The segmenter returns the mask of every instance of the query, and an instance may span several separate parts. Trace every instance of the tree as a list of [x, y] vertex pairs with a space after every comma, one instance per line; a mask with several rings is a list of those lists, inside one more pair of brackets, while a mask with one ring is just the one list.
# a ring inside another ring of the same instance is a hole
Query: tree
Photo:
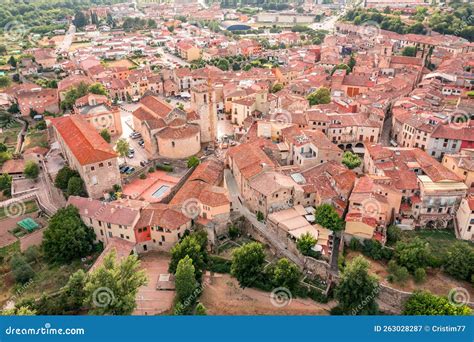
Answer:
[[95, 239], [94, 231], [85, 225], [82, 221], [79, 215], [78, 209], [71, 205], [60, 209], [50, 218], [48, 227], [44, 230], [42, 246], [45, 256], [50, 262], [54, 262], [67, 263], [75, 259], [89, 255], [93, 250], [93, 243]]
[[378, 279], [368, 273], [369, 267], [369, 263], [362, 256], [358, 256], [344, 268], [338, 285], [335, 290], [335, 298], [338, 300], [340, 309], [346, 314], [353, 315], [370, 315], [377, 314], [378, 308], [376, 301], [379, 289]]
[[108, 130], [108, 129], [105, 128], [100, 131], [100, 134], [104, 140], [108, 143], [112, 142], [111, 141], [111, 136]]
[[157, 24], [155, 20], [151, 19], [148, 19], [147, 23], [147, 27], [150, 29], [154, 29], [157, 28]]
[[5, 174], [0, 175], [0, 191], [3, 191], [11, 188], [12, 179], [14, 179], [9, 174], [5, 173]]
[[80, 10], [77, 10], [74, 17], [73, 23], [77, 28], [81, 28], [87, 25], [88, 23], [88, 19], [84, 12]]
[[332, 69], [331, 74], [332, 76], [336, 70], [346, 70], [346, 74], [349, 74], [351, 71], [351, 67], [346, 64], [338, 64]]
[[81, 178], [77, 176], [74, 176], [69, 179], [67, 188], [66, 193], [66, 197], [73, 196], [82, 196], [85, 194], [84, 187], [84, 183]]
[[118, 140], [116, 144], [116, 150], [120, 157], [124, 158], [126, 162], [126, 158], [129, 152], [130, 147], [129, 144], [126, 139], [122, 138]]
[[0, 76], [0, 88], [5, 88], [10, 86], [11, 84], [11, 79], [7, 76]]
[[278, 261], [273, 271], [273, 282], [275, 286], [280, 287], [284, 287], [290, 290], [295, 289], [298, 284], [301, 274], [298, 267], [293, 263], [292, 263], [285, 258], [278, 259]]
[[400, 240], [402, 236], [402, 232], [400, 228], [396, 226], [389, 226], [387, 229], [387, 242], [390, 244], [394, 244]]
[[36, 311], [30, 309], [26, 307], [21, 307], [17, 308], [1, 310], [0, 312], [0, 316], [31, 316], [36, 315]]
[[402, 54], [404, 56], [415, 57], [417, 52], [417, 51], [416, 47], [408, 46], [403, 49]]
[[416, 283], [422, 283], [425, 281], [426, 277], [426, 273], [425, 269], [421, 268], [419, 268], [415, 270], [414, 275], [414, 279]]
[[230, 65], [227, 59], [220, 59], [217, 64], [216, 66], [220, 69], [224, 71], [228, 71], [230, 67]]
[[94, 83], [96, 84], [90, 85], [88, 89], [89, 93], [97, 95], [108, 95], [108, 93], [106, 89], [103, 85], [99, 83]]
[[340, 218], [338, 213], [336, 211], [331, 205], [327, 204], [323, 204], [315, 209], [315, 222], [320, 225], [328, 229], [335, 231], [339, 231], [343, 229], [344, 221]]
[[299, 251], [304, 255], [310, 255], [313, 247], [315, 246], [317, 242], [316, 238], [314, 238], [309, 232], [304, 234], [298, 239], [296, 244]]
[[278, 83], [274, 85], [273, 86], [271, 89], [271, 93], [276, 93], [283, 89], [285, 87], [282, 84]]
[[195, 269], [192, 259], [187, 255], [182, 259], [180, 260], [177, 266], [176, 273], [175, 283], [177, 298], [180, 302], [190, 299], [192, 294], [195, 289], [197, 284], [195, 276]]
[[330, 103], [331, 100], [330, 93], [329, 89], [325, 88], [326, 87], [322, 87], [317, 90], [309, 95], [308, 95], [307, 99], [308, 99], [310, 106], [321, 104], [326, 104]]
[[17, 62], [14, 56], [11, 56], [9, 59], [8, 63], [12, 66], [10, 67], [16, 68], [17, 66]]
[[397, 261], [401, 266], [405, 266], [410, 272], [414, 272], [418, 268], [423, 268], [427, 267], [430, 263], [431, 259], [431, 252], [429, 244], [417, 237], [410, 242], [399, 241], [395, 246], [395, 257]]
[[470, 315], [472, 311], [468, 306], [451, 303], [446, 297], [442, 297], [423, 291], [417, 291], [412, 294], [406, 302], [402, 314], [407, 315]]
[[469, 281], [474, 273], [474, 252], [473, 248], [466, 244], [467, 243], [459, 242], [454, 244], [449, 248], [444, 265], [444, 270], [450, 275], [458, 279]]
[[89, 314], [96, 315], [130, 315], [136, 307], [136, 298], [139, 287], [147, 284], [147, 277], [144, 270], [140, 270], [140, 262], [136, 255], [130, 255], [117, 264], [116, 259], [116, 253], [114, 251], [105, 256], [103, 264], [91, 273], [89, 275], [85, 287], [85, 304], [90, 307]]
[[353, 169], [360, 166], [361, 164], [361, 159], [355, 154], [349, 151], [345, 151], [343, 155], [342, 164], [343, 164], [348, 168], [352, 170]]
[[10, 267], [14, 278], [17, 283], [23, 284], [27, 283], [30, 279], [34, 277], [35, 273], [30, 265], [21, 254], [15, 254], [12, 258], [10, 262]]
[[64, 191], [66, 191], [68, 186], [69, 180], [72, 177], [79, 177], [79, 173], [66, 165], [58, 171], [58, 172], [55, 179], [55, 186], [60, 189]]
[[70, 276], [68, 281], [66, 285], [62, 289], [63, 293], [61, 298], [63, 306], [64, 311], [77, 311], [81, 309], [83, 305], [85, 298], [86, 294], [84, 288], [86, 284], [87, 278], [86, 273], [82, 270], [78, 270]]
[[351, 54], [348, 64], [347, 64], [350, 69], [350, 71], [353, 71], [354, 66], [355, 68], [356, 63], [356, 59], [355, 59], [353, 54]]
[[265, 257], [263, 246], [257, 242], [253, 242], [244, 245], [234, 250], [233, 257], [232, 256], [231, 274], [236, 277], [242, 287], [248, 287], [254, 285], [262, 276]]
[[200, 164], [200, 160], [196, 156], [192, 156], [188, 159], [187, 163], [187, 167], [190, 168], [196, 167]]
[[33, 161], [29, 161], [25, 164], [24, 173], [26, 177], [26, 178], [33, 179], [37, 179], [39, 175], [39, 168], [38, 164]]
[[195, 314], [199, 316], [203, 316], [207, 315], [207, 310], [203, 304], [202, 303], [198, 303], [196, 306], [195, 310]]
[[[207, 261], [207, 253], [205, 247], [199, 237], [194, 234], [187, 236], [180, 242], [174, 246], [171, 250], [171, 260], [169, 266], [169, 273], [176, 273], [178, 262], [186, 256], [188, 256], [192, 259], [195, 269], [196, 279], [200, 280]], [[207, 236], [206, 241], [207, 243]]]

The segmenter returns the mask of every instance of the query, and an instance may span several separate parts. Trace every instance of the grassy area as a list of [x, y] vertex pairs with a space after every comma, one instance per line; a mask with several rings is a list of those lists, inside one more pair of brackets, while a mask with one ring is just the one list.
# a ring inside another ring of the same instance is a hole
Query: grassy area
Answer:
[[8, 256], [12, 255], [18, 252], [20, 252], [20, 245], [19, 241], [17, 241], [12, 244], [9, 245], [2, 248], [0, 248], [0, 259], [4, 260]]
[[46, 131], [33, 131], [28, 133], [25, 139], [25, 144], [24, 149], [32, 148], [37, 146], [42, 147], [47, 147], [48, 143], [48, 139], [47, 136]]
[[[430, 245], [432, 250], [436, 255], [441, 256], [446, 254], [448, 250], [453, 244], [462, 241], [457, 239], [456, 238], [454, 232], [451, 230], [418, 230], [416, 231], [404, 231], [402, 234], [402, 239], [406, 239], [409, 240], [418, 237], [423, 239], [427, 241]], [[474, 244], [467, 242], [463, 241], [463, 243], [466, 243], [474, 249]]]
[[1, 134], [0, 141], [0, 142], [5, 144], [6, 145], [10, 148], [15, 148], [17, 141], [18, 135], [21, 130], [22, 126], [17, 122], [15, 122], [11, 124], [11, 125], [8, 129], [4, 129]]
[[[34, 200], [29, 200], [31, 201], [24, 202], [24, 213], [22, 214], [29, 214], [35, 212], [37, 212], [39, 209], [37, 202]], [[1, 220], [7, 217], [7, 210], [4, 208], [0, 208], [0, 220]]]

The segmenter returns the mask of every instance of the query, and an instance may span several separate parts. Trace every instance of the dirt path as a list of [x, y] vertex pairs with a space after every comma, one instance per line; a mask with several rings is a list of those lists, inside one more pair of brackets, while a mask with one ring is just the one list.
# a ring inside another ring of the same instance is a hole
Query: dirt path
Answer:
[[210, 284], [205, 287], [200, 299], [206, 308], [209, 315], [328, 315], [330, 308], [334, 306], [334, 303], [322, 304], [309, 299], [305, 299], [293, 298], [290, 304], [281, 308], [273, 306], [270, 300], [270, 293], [250, 288], [243, 289], [239, 287], [237, 280], [226, 274], [217, 274], [212, 277], [206, 276], [205, 281]]

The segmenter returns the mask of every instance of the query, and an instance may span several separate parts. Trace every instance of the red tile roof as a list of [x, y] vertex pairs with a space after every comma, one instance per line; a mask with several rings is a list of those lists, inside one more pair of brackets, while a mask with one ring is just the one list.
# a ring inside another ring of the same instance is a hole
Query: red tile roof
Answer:
[[117, 155], [110, 146], [99, 134], [95, 129], [91, 126], [80, 116], [63, 116], [65, 117], [53, 118], [51, 120], [52, 124], [72, 153], [81, 165], [85, 165], [107, 160], [117, 157]]

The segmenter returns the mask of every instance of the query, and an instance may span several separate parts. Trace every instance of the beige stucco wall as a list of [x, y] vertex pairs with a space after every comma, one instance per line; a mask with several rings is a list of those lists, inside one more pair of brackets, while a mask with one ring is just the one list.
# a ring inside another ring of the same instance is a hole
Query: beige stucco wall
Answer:
[[160, 156], [173, 159], [178, 159], [187, 158], [196, 154], [199, 152], [201, 147], [200, 142], [200, 132], [198, 132], [191, 136], [186, 138], [174, 139], [169, 139], [161, 138], [157, 135], [158, 147]]

